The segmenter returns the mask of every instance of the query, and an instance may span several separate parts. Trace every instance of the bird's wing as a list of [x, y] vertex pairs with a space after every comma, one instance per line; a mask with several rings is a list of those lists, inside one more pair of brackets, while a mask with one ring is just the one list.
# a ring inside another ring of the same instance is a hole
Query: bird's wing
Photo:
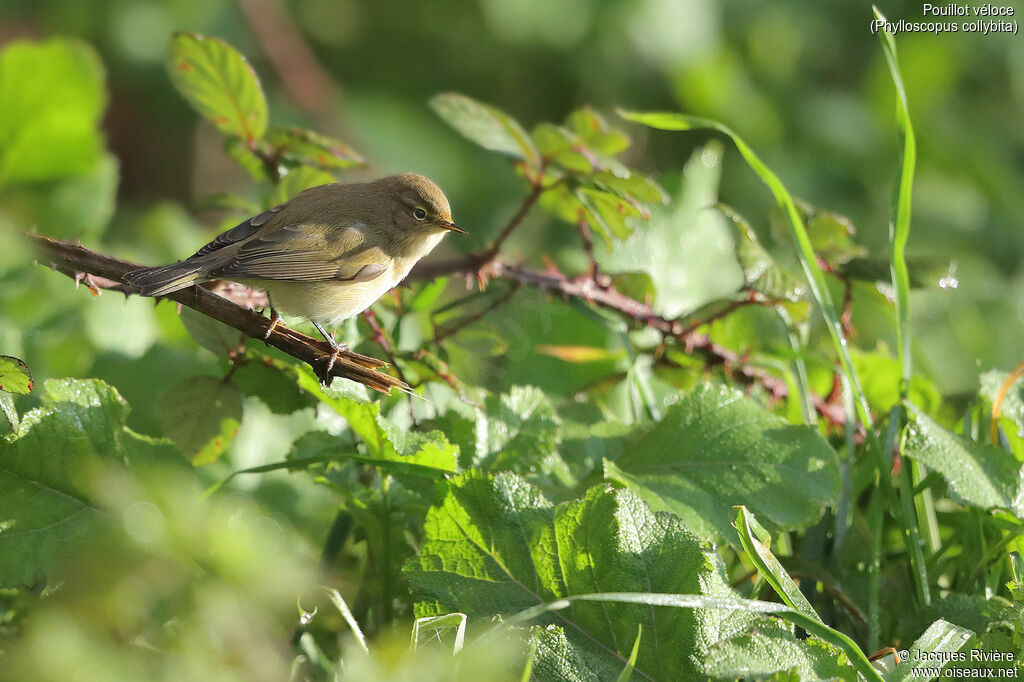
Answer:
[[201, 257], [219, 250], [226, 246], [238, 243], [253, 236], [257, 230], [271, 219], [284, 208], [284, 205], [278, 205], [258, 215], [246, 220], [238, 225], [224, 232], [204, 246], [192, 256], [189, 260]]
[[358, 227], [341, 227], [312, 223], [303, 223], [283, 226], [264, 231], [259, 236], [244, 241], [230, 259], [215, 270], [215, 276], [273, 280], [296, 281], [341, 281], [360, 282], [375, 279], [386, 271], [392, 260], [380, 247], [366, 245], [366, 232]]

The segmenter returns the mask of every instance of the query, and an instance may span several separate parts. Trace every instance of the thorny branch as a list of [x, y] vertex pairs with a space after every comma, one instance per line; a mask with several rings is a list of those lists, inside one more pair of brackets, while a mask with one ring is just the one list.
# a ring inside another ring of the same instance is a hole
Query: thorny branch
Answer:
[[[317, 340], [286, 327], [278, 326], [266, 339], [266, 343], [311, 366], [323, 382], [328, 383], [335, 377], [347, 378], [384, 393], [389, 393], [393, 387], [408, 391], [408, 386], [402, 381], [381, 372], [386, 363], [377, 359], [350, 351], [344, 351], [335, 363], [329, 376], [324, 376], [324, 370], [333, 352], [326, 342]], [[29, 233], [28, 238], [35, 242], [47, 262], [56, 270], [87, 286], [96, 294], [102, 289], [118, 291], [126, 295], [138, 294], [137, 290], [125, 284], [121, 279], [125, 273], [140, 266], [92, 251], [78, 244], [50, 239]], [[234, 328], [251, 338], [263, 340], [270, 326], [270, 320], [257, 312], [242, 306], [203, 287], [192, 286], [165, 297]]]
[[[518, 288], [529, 287], [564, 299], [575, 298], [623, 314], [639, 325], [652, 327], [685, 346], [687, 353], [700, 354], [708, 367], [720, 366], [743, 383], [760, 385], [776, 399], [786, 398], [788, 391], [785, 381], [752, 364], [735, 352], [712, 342], [708, 336], [697, 331], [701, 326], [746, 305], [772, 305], [772, 301], [754, 295], [738, 300], [708, 320], [692, 321], [663, 317], [648, 304], [636, 300], [616, 290], [609, 279], [595, 269], [575, 277], [569, 277], [550, 265], [545, 272], [503, 262], [498, 256], [500, 247], [518, 226], [549, 185], [544, 186], [539, 179], [531, 183], [532, 188], [517, 211], [488, 248], [456, 259], [416, 264], [406, 281], [432, 280], [441, 276], [465, 276], [468, 289], [474, 280], [483, 283], [490, 279], [504, 279], [511, 284], [508, 292], [491, 303], [485, 310], [469, 319], [476, 320], [507, 302]], [[128, 295], [138, 293], [120, 281], [121, 275], [134, 268], [133, 264], [96, 253], [78, 245], [30, 235], [53, 261], [54, 268], [93, 288], [115, 289]], [[168, 297], [227, 324], [254, 338], [262, 339], [270, 324], [264, 317], [200, 287], [191, 287]], [[336, 364], [331, 376], [343, 376], [386, 393], [393, 387], [410, 390], [404, 380], [391, 377], [378, 371], [387, 363], [349, 351]], [[308, 363], [320, 374], [330, 354], [327, 344], [280, 326], [267, 342], [298, 359]], [[833, 425], [845, 423], [845, 413], [837, 402], [812, 395], [815, 410]], [[437, 341], [450, 337], [464, 326], [439, 331]], [[382, 346], [394, 365], [394, 354], [386, 340]], [[379, 340], [385, 339], [374, 320], [368, 318]]]

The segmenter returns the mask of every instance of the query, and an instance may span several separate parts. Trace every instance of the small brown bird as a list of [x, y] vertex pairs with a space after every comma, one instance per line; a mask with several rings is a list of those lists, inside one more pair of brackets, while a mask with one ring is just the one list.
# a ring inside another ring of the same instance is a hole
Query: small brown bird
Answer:
[[267, 337], [279, 321], [276, 311], [309, 319], [336, 351], [327, 369], [347, 346], [337, 343], [322, 325], [333, 326], [363, 311], [405, 278], [415, 263], [429, 253], [449, 231], [466, 232], [453, 223], [449, 203], [441, 189], [425, 176], [407, 173], [367, 183], [330, 184], [307, 189], [288, 201], [225, 231], [186, 260], [168, 266], [133, 270], [123, 278], [147, 296], [161, 296], [210, 279], [227, 279], [266, 290], [275, 320]]

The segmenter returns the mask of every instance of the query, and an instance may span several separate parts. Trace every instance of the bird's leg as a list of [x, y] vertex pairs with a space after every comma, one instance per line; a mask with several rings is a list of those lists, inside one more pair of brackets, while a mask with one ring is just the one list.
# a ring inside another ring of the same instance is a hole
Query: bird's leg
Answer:
[[341, 354], [349, 349], [348, 344], [338, 342], [334, 339], [333, 335], [329, 333], [316, 321], [312, 321], [313, 324], [333, 349], [333, 353], [327, 365], [325, 376], [329, 378], [334, 365], [337, 359]]
[[283, 319], [271, 303], [270, 305], [271, 317], [271, 322], [264, 336], [264, 340], [268, 340], [278, 326], [284, 326]]

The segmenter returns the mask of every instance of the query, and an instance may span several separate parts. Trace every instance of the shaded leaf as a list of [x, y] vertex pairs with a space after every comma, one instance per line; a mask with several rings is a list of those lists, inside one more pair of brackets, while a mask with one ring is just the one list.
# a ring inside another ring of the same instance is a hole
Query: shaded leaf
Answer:
[[45, 383], [44, 406], [26, 413], [15, 432], [0, 440], [0, 588], [27, 585], [47, 575], [57, 561], [80, 543], [94, 537], [108, 522], [106, 515], [87, 497], [89, 481], [104, 461], [115, 461], [124, 456], [120, 437], [129, 408], [116, 390], [97, 380], [50, 380]]
[[826, 506], [834, 502], [839, 488], [838, 456], [818, 433], [808, 427], [791, 425], [732, 388], [707, 385], [688, 394], [667, 410], [663, 420], [628, 443], [624, 455], [615, 462], [606, 462], [606, 476], [633, 489], [655, 509], [665, 509], [680, 515], [693, 531], [705, 539], [735, 538], [730, 519], [732, 506], [742, 504], [774, 528], [788, 529], [805, 527], [818, 519]]
[[238, 430], [242, 417], [242, 396], [237, 387], [218, 378], [209, 376], [196, 376], [179, 383], [164, 395], [159, 404], [159, 416], [163, 431], [196, 466], [211, 463], [221, 456], [233, 439]]
[[166, 63], [172, 83], [197, 111], [212, 122], [224, 133], [238, 137], [250, 144], [263, 137], [267, 124], [267, 105], [258, 77], [244, 56], [222, 40], [193, 33], [177, 33], [169, 44]]
[[[957, 288], [960, 284], [955, 275], [956, 264], [947, 259], [927, 257], [911, 257], [906, 259], [911, 288]], [[883, 258], [865, 257], [852, 259], [839, 265], [837, 270], [842, 276], [861, 281], [891, 283], [890, 260]]]
[[301, 390], [297, 384], [294, 366], [284, 361], [250, 351], [246, 354], [244, 363], [232, 374], [232, 382], [246, 395], [257, 397], [275, 414], [291, 414], [298, 410], [314, 406], [316, 401], [307, 393]]
[[484, 148], [526, 161], [533, 166], [538, 162], [538, 154], [530, 137], [518, 122], [500, 110], [457, 93], [442, 93], [431, 98], [429, 104], [437, 114], [463, 136]]
[[233, 328], [215, 319], [186, 307], [182, 307], [180, 317], [183, 325], [191, 338], [200, 345], [219, 357], [227, 357], [238, 352], [245, 344], [245, 335]]

